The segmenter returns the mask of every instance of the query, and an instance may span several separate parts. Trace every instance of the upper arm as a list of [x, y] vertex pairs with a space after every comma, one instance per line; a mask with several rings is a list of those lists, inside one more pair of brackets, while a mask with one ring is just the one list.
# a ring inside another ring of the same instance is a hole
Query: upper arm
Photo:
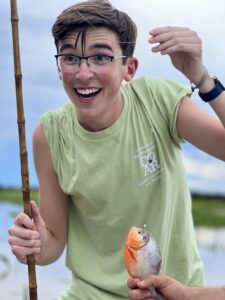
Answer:
[[33, 147], [34, 161], [39, 183], [40, 209], [41, 215], [45, 222], [46, 227], [57, 240], [60, 244], [63, 249], [67, 241], [67, 233], [68, 211], [68, 197], [62, 190], [59, 184], [57, 175], [53, 168], [51, 156], [48, 144], [46, 138], [43, 126], [40, 124], [34, 129], [33, 140]]
[[198, 108], [189, 97], [184, 97], [181, 102], [178, 110], [177, 121], [177, 129], [180, 137], [194, 145], [205, 152], [220, 159], [225, 160], [225, 129], [220, 121], [216, 118], [211, 116]]

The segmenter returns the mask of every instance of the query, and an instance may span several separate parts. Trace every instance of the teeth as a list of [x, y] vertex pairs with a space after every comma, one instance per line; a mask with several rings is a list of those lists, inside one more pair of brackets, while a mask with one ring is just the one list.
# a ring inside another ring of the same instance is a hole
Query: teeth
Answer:
[[94, 93], [98, 91], [100, 89], [96, 89], [92, 88], [94, 89], [77, 89], [77, 91], [79, 94], [86, 95]]

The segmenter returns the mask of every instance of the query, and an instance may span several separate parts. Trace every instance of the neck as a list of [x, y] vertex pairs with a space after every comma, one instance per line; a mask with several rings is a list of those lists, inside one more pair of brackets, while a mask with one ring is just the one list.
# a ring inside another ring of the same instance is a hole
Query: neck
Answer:
[[101, 115], [90, 117], [90, 116], [86, 118], [82, 118], [82, 120], [79, 119], [79, 114], [78, 116], [78, 120], [81, 126], [86, 130], [92, 132], [96, 132], [101, 131], [113, 125], [118, 119], [123, 109], [123, 99], [121, 95], [120, 95], [118, 99], [115, 101], [118, 103], [113, 103], [111, 107], [110, 107], [105, 111], [102, 112]]

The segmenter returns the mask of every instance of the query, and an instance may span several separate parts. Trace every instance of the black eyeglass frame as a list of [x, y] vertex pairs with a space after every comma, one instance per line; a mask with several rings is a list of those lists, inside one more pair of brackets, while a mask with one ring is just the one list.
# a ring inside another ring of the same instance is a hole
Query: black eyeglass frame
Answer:
[[70, 54], [58, 54], [53, 56], [55, 57], [58, 63], [58, 58], [60, 57], [64, 57], [68, 56], [75, 57], [79, 59], [79, 67], [82, 60], [86, 60], [87, 65], [89, 65], [88, 60], [91, 57], [96, 57], [101, 56], [109, 58], [111, 62], [115, 59], [119, 59], [120, 58], [124, 59], [125, 58], [129, 58], [129, 56], [125, 56], [123, 55], [119, 56], [103, 55], [97, 55], [99, 54], [87, 56], [85, 57], [86, 56], [81, 56]]

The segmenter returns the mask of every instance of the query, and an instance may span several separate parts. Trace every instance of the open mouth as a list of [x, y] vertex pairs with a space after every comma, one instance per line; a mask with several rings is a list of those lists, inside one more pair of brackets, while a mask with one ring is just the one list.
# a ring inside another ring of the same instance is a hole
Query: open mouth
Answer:
[[97, 95], [101, 90], [101, 89], [90, 88], [88, 89], [74, 89], [76, 93], [80, 98], [89, 99]]

